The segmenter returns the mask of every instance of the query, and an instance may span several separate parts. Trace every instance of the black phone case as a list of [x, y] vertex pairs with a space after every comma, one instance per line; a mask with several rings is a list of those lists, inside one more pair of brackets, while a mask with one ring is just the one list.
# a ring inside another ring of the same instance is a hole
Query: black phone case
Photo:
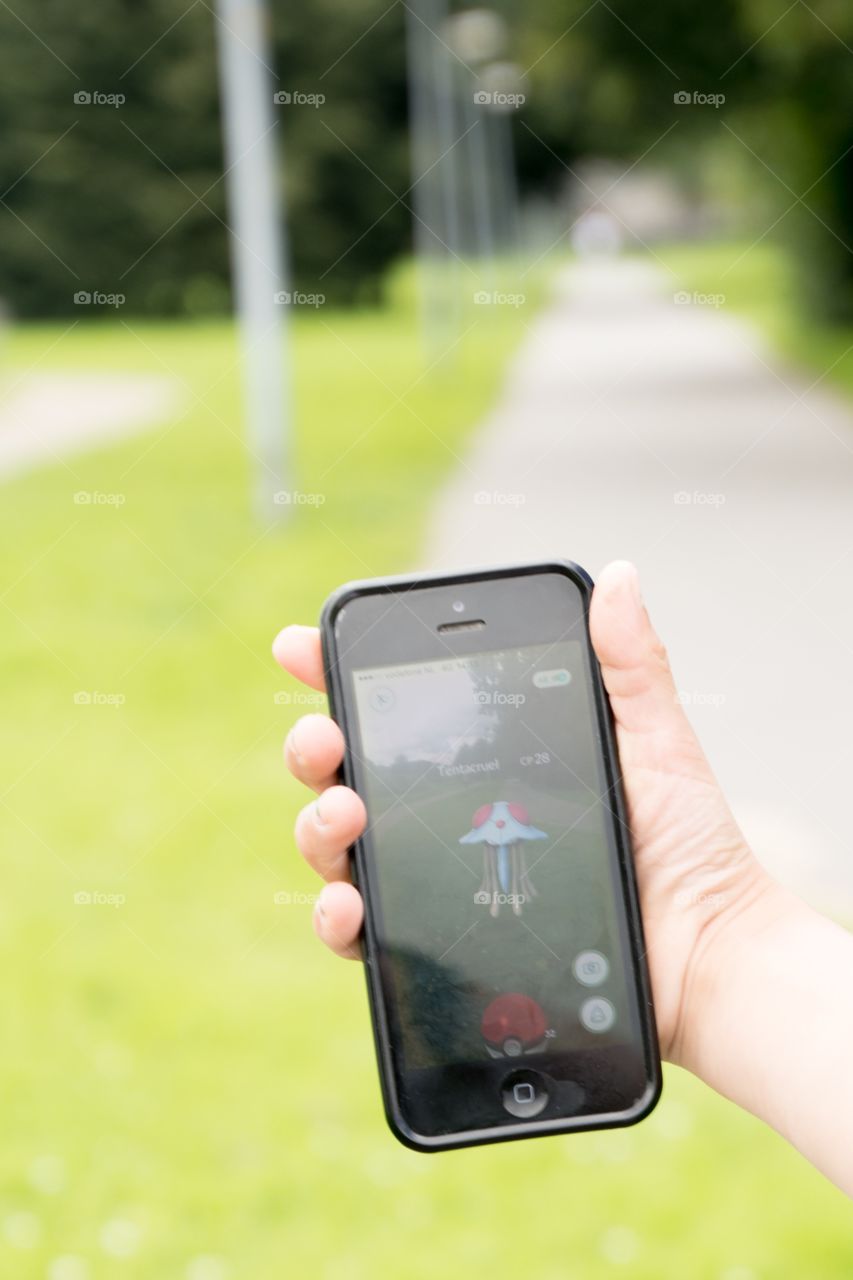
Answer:
[[[639, 1008], [648, 1071], [646, 1092], [633, 1109], [616, 1113], [542, 1120], [537, 1118], [495, 1127], [430, 1137], [413, 1132], [402, 1113], [397, 1096], [390, 1037], [386, 1025], [372, 904], [366, 892], [365, 852], [361, 839], [350, 850], [353, 882], [363, 891], [365, 911], [362, 946], [370, 1010], [386, 1119], [393, 1133], [403, 1144], [417, 1151], [432, 1152], [547, 1135], [630, 1126], [645, 1118], [659, 1101], [662, 1085], [661, 1066], [633, 859], [625, 833], [628, 829], [612, 714], [597, 661], [592, 653], [593, 695], [600, 726], [613, 811], [617, 819], [617, 841], [632, 965], [640, 997]], [[330, 713], [343, 732], [347, 747], [339, 776], [344, 785], [353, 786], [349, 741], [334, 630], [336, 614], [347, 602], [364, 594], [396, 593], [431, 585], [439, 586], [544, 573], [560, 573], [570, 578], [581, 591], [586, 622], [586, 643], [591, 647], [587, 617], [594, 581], [582, 567], [570, 561], [558, 560], [446, 572], [357, 580], [340, 586], [325, 602], [320, 619], [321, 643]]]

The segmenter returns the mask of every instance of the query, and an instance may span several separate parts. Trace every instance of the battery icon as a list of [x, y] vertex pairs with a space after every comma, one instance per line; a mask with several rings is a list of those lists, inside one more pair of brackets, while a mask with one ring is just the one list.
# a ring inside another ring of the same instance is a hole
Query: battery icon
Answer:
[[533, 679], [534, 686], [540, 689], [546, 689], [567, 686], [571, 680], [571, 674], [568, 669], [561, 668], [551, 670], [539, 671], [534, 674]]

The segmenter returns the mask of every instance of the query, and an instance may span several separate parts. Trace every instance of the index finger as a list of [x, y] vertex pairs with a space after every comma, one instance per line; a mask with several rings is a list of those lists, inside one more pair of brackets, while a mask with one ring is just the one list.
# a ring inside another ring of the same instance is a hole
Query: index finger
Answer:
[[292, 675], [311, 687], [320, 691], [325, 691], [325, 683], [319, 632], [318, 628], [293, 624], [286, 627], [281, 631], [273, 642], [272, 651], [277, 662]]

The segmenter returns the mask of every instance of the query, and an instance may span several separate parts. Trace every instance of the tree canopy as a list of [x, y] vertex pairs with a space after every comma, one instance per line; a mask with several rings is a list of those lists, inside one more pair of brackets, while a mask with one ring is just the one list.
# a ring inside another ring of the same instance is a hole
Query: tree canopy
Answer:
[[[71, 315], [78, 290], [125, 294], [128, 311], [155, 314], [200, 314], [224, 309], [229, 299], [228, 255], [213, 10], [202, 0], [179, 12], [168, 0], [49, 0], [25, 15], [0, 7], [4, 73], [0, 81], [0, 188], [4, 226], [0, 294], [18, 315]], [[524, 72], [525, 105], [511, 120], [524, 193], [558, 192], [579, 155], [611, 156], [628, 167], [646, 153], [701, 187], [720, 154], [741, 175], [745, 221], [759, 194], [764, 228], [774, 222], [799, 253], [809, 294], [833, 315], [850, 318], [853, 308], [853, 12], [846, 0], [785, 4], [770, 0], [722, 0], [711, 8], [683, 0], [533, 0], [523, 8], [502, 6], [511, 28], [511, 55]], [[412, 223], [407, 118], [404, 4], [385, 0], [307, 0], [299, 7], [271, 0], [274, 54], [279, 90], [291, 100], [276, 106], [296, 287], [344, 300], [375, 295], [388, 264], [410, 248]], [[723, 95], [724, 104], [711, 108], [693, 95]]]

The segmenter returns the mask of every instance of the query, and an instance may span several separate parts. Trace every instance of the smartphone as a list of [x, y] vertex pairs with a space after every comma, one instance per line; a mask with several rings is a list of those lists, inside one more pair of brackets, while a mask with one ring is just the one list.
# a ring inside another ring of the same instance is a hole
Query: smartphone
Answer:
[[353, 878], [364, 898], [363, 956], [386, 1115], [396, 1137], [417, 1150], [432, 1151], [542, 1135], [627, 1125], [646, 1117], [660, 1095], [660, 1066], [633, 865], [610, 711], [587, 628], [592, 579], [575, 563], [554, 562], [421, 577], [391, 578], [347, 584], [326, 601], [321, 627], [330, 708], [347, 741], [341, 779], [365, 800], [368, 827], [351, 852]]

